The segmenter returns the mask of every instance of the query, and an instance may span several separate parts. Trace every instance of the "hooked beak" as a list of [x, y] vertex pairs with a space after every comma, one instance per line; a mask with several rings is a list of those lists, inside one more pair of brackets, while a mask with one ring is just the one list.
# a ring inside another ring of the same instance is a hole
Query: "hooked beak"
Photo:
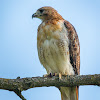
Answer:
[[35, 13], [32, 15], [32, 19], [35, 17], [37, 17], [37, 14]]

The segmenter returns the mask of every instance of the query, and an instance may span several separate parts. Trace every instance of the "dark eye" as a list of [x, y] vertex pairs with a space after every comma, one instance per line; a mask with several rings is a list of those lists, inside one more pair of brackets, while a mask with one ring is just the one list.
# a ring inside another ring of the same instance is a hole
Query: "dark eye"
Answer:
[[40, 13], [43, 13], [44, 10], [42, 9], [41, 8]]

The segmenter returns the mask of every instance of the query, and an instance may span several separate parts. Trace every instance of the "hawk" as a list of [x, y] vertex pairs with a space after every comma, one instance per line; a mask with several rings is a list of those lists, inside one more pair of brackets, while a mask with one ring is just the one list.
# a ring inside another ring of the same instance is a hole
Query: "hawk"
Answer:
[[[78, 36], [75, 29], [72, 24], [64, 19], [54, 8], [46, 6], [46, 7], [39, 8], [32, 16], [32, 18], [34, 17], [38, 18], [42, 20], [42, 22], [39, 26], [38, 28], [37, 41], [37, 46], [39, 59], [41, 63], [44, 67], [46, 70], [48, 74], [54, 74], [69, 75], [79, 75], [80, 73], [80, 48]], [[59, 89], [61, 93], [61, 99], [64, 100], [78, 100], [78, 87], [60, 87]]]

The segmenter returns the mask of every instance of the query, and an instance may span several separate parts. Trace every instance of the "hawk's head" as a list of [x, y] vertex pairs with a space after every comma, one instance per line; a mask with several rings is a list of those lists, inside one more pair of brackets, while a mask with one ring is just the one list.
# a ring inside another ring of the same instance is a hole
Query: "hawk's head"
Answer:
[[41, 7], [43, 8], [40, 8], [36, 11], [37, 12], [32, 15], [32, 18], [37, 17], [35, 18], [39, 18], [44, 21], [44, 20], [55, 19], [64, 19], [62, 17], [54, 8], [50, 7]]

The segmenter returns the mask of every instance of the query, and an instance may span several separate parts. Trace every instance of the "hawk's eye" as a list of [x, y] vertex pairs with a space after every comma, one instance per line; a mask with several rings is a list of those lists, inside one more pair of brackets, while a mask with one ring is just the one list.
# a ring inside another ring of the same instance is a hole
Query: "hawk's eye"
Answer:
[[42, 9], [41, 8], [40, 13], [43, 13], [44, 10]]

